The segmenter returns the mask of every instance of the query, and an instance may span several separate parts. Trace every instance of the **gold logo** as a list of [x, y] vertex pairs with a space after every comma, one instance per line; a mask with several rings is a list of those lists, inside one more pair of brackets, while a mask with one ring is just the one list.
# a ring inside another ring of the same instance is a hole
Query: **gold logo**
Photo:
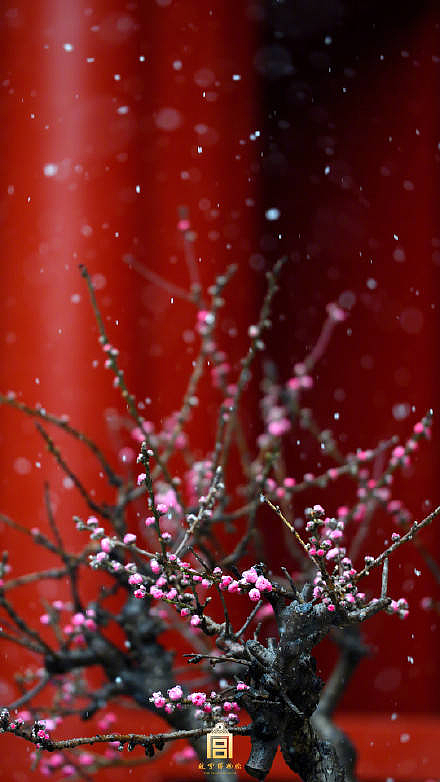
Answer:
[[231, 759], [233, 756], [233, 735], [225, 727], [224, 723], [217, 723], [211, 731], [207, 735], [207, 757], [211, 759]]

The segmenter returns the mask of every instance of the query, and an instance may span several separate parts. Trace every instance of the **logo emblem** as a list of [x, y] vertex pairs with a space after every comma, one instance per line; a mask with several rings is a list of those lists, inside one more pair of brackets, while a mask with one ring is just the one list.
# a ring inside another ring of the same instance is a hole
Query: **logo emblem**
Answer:
[[211, 731], [207, 735], [207, 757], [211, 759], [232, 759], [233, 755], [233, 735], [228, 731], [223, 723], [217, 723]]

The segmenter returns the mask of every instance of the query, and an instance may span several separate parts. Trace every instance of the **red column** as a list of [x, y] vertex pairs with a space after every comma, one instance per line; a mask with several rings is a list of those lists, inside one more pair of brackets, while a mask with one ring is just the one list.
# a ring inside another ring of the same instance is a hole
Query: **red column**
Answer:
[[[205, 287], [232, 261], [239, 264], [226, 340], [232, 341], [237, 358], [244, 347], [233, 336], [252, 311], [254, 293], [247, 283], [252, 270], [247, 261], [256, 248], [253, 217], [257, 200], [253, 148], [248, 137], [255, 120], [255, 86], [251, 64], [255, 30], [253, 22], [230, 1], [211, 11], [207, 5], [160, 1], [143, 5], [100, 2], [86, 8], [73, 1], [49, 0], [39, 4], [23, 0], [3, 14], [1, 33], [3, 60], [1, 92], [3, 151], [0, 167], [0, 192], [3, 227], [0, 328], [2, 334], [1, 391], [13, 390], [19, 399], [58, 414], [68, 414], [72, 423], [99, 441], [113, 465], [126, 469], [120, 462], [121, 449], [133, 444], [125, 426], [109, 428], [107, 421], [124, 408], [104, 366], [87, 292], [77, 268], [80, 262], [88, 266], [111, 340], [118, 346], [128, 383], [141, 399], [151, 398], [151, 416], [160, 419], [179, 407], [196, 348], [191, 340], [196, 310], [173, 286], [187, 289], [197, 280]], [[79, 544], [71, 515], [87, 513], [84, 504], [45, 449], [31, 419], [1, 407], [1, 511], [27, 526], [48, 530], [42, 496], [44, 479], [50, 482], [53, 505], [65, 542], [72, 547]], [[96, 462], [83, 447], [52, 427], [51, 434], [70, 465], [99, 500], [112, 498]], [[22, 538], [19, 542], [3, 524], [3, 546], [11, 549], [12, 575], [54, 565], [54, 559]], [[16, 593], [16, 606], [38, 627], [43, 601], [67, 597], [66, 585], [51, 581]], [[32, 662], [29, 653], [4, 645], [2, 704], [16, 697], [11, 674]], [[13, 742], [10, 756], [3, 755], [3, 772], [16, 782], [30, 774], [28, 748]], [[203, 452], [211, 449], [214, 430], [213, 409], [202, 402], [195, 435]], [[71, 736], [86, 728], [68, 725]], [[146, 712], [143, 718], [147, 730], [150, 718]]]

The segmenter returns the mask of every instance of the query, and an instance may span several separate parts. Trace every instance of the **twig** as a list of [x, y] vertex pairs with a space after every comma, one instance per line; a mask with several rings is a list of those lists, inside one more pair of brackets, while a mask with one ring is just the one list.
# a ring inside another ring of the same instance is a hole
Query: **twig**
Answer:
[[427, 526], [436, 518], [440, 515], [440, 506], [439, 506], [420, 522], [414, 522], [408, 532], [389, 546], [370, 564], [362, 569], [354, 578], [356, 582], [369, 573], [374, 568], [382, 564], [388, 557], [392, 553], [404, 543], [411, 541], [420, 530]]

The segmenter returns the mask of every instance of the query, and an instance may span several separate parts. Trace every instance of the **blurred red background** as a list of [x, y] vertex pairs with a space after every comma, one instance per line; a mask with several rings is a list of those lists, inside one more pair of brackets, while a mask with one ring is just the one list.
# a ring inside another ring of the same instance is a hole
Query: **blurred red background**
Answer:
[[[30, 404], [41, 403], [49, 412], [68, 413], [72, 422], [98, 441], [115, 465], [121, 448], [130, 444], [129, 434], [109, 425], [121, 403], [103, 367], [95, 325], [77, 263], [88, 265], [112, 341], [118, 346], [130, 389], [151, 400], [151, 418], [157, 421], [178, 408], [196, 349], [187, 337], [195, 315], [190, 303], [157, 284], [152, 271], [181, 289], [198, 280], [206, 287], [232, 261], [239, 270], [227, 294], [228, 317], [222, 337], [237, 361], [245, 349], [247, 324], [254, 322], [265, 286], [264, 273], [283, 252], [289, 256], [268, 349], [286, 379], [316, 339], [328, 301], [337, 300], [352, 311], [318, 368], [310, 401], [323, 428], [330, 422], [343, 450], [370, 446], [396, 432], [402, 437], [439, 397], [436, 351], [440, 236], [438, 232], [438, 28], [440, 17], [435, 4], [352, 4], [298, 4], [297, 9], [255, 2], [96, 2], [92, 7], [70, 0], [17, 1], [1, 11], [1, 103], [0, 212], [2, 224], [1, 391], [13, 390]], [[440, 638], [436, 615], [419, 610], [420, 598], [439, 590], [416, 551], [403, 551], [390, 569], [392, 594], [408, 598], [412, 611], [407, 622], [379, 615], [364, 630], [374, 652], [360, 667], [344, 701], [341, 720], [359, 745], [361, 779], [415, 781], [440, 777], [438, 746], [439, 675], [437, 664]], [[86, 511], [45, 450], [33, 422], [10, 410], [0, 409], [2, 512], [29, 526], [46, 527], [41, 488], [48, 479], [65, 542], [77, 546], [71, 515]], [[438, 503], [436, 428], [433, 443], [423, 447], [398, 494], [418, 519]], [[86, 485], [95, 486], [98, 499], [110, 497], [94, 463], [77, 444], [56, 433], [56, 440]], [[30, 780], [29, 747], [3, 737], [2, 779]], [[42, 566], [41, 553], [3, 528], [3, 547], [10, 549], [14, 575]], [[2, 704], [16, 697], [11, 674], [31, 663], [31, 656], [4, 643], [0, 689]], [[202, 400], [193, 436], [202, 454], [211, 448], [214, 414], [212, 399]], [[57, 597], [56, 582], [16, 594], [17, 605], [30, 616], [39, 616], [41, 600]], [[155, 767], [156, 779], [183, 779], [191, 775], [165, 758]], [[291, 457], [299, 476], [316, 464], [316, 454]], [[269, 539], [272, 562], [277, 563], [284, 549], [275, 535]], [[190, 223], [185, 243], [177, 224], [183, 215]], [[332, 652], [325, 646], [318, 657], [325, 671]], [[423, 540], [433, 546], [439, 535], [433, 528]], [[150, 730], [154, 721], [146, 711], [141, 729]], [[386, 526], [370, 544], [381, 546]], [[132, 728], [129, 717], [120, 715], [121, 727]], [[99, 778], [117, 779], [119, 771], [108, 771]], [[282, 777], [281, 763], [270, 778]]]

